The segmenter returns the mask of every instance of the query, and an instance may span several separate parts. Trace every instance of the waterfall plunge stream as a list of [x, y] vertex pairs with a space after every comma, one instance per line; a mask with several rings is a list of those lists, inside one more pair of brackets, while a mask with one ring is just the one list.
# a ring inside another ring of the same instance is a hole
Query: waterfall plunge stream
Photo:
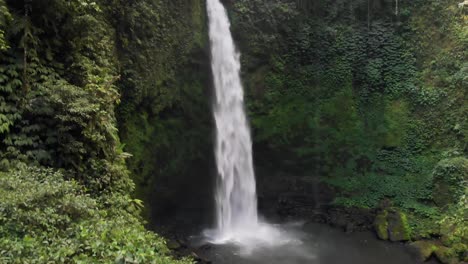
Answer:
[[218, 176], [215, 195], [216, 201], [216, 226], [214, 230], [207, 231], [206, 234], [213, 243], [222, 243], [233, 242], [251, 248], [260, 244], [274, 245], [289, 240], [277, 228], [259, 221], [257, 210], [256, 183], [253, 166], [252, 149], [252, 142], [248, 122], [244, 108], [244, 94], [240, 74], [240, 55], [237, 51], [230, 30], [230, 23], [225, 9], [220, 0], [207, 0], [207, 8], [209, 20], [209, 33], [211, 45], [211, 61], [215, 90], [215, 99], [213, 109], [216, 127], [216, 137], [215, 152]]
[[217, 238], [223, 240], [231, 239], [244, 230], [252, 229], [258, 224], [256, 188], [252, 157], [252, 143], [248, 123], [244, 109], [244, 96], [240, 76], [240, 63], [231, 34], [229, 21], [225, 10], [219, 0], [208, 0], [207, 4], [209, 19], [209, 33], [211, 42], [212, 68], [216, 97], [213, 110], [216, 124], [216, 143], [215, 152], [218, 176], [216, 194]]

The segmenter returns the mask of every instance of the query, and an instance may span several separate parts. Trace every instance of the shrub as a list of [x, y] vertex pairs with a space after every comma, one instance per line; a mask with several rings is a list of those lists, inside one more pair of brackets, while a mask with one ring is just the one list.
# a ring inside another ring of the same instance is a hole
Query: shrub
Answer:
[[104, 195], [98, 200], [89, 196], [77, 182], [64, 180], [63, 173], [50, 169], [29, 168], [0, 174], [0, 263], [13, 263], [162, 263], [166, 264], [179, 263], [190, 263], [189, 260], [174, 260], [168, 255], [169, 251], [162, 238], [151, 232], [146, 231], [139, 218], [139, 200], [132, 200], [129, 196], [117, 193]]

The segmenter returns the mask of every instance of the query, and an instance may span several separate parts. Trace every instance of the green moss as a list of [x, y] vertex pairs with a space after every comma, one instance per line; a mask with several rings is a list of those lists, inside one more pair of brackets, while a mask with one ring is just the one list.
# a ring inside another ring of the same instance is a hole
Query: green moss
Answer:
[[416, 251], [421, 261], [425, 261], [429, 259], [434, 253], [438, 248], [437, 242], [424, 240], [425, 241], [417, 241], [410, 244], [410, 246], [414, 248]]
[[388, 212], [389, 211], [385, 210], [384, 211], [377, 215], [374, 222], [374, 226], [377, 234], [380, 239], [384, 240], [388, 240], [389, 238], [388, 228], [388, 224], [387, 220]]
[[434, 252], [436, 257], [444, 264], [459, 264], [458, 256], [456, 255], [452, 249], [443, 246], [439, 246]]
[[402, 212], [396, 209], [392, 209], [389, 213], [388, 218], [387, 217], [389, 225], [388, 223], [389, 240], [394, 241], [406, 241], [410, 240], [411, 236], [411, 232], [406, 215]]
[[410, 240], [411, 234], [410, 227], [406, 215], [402, 212], [395, 208], [390, 208], [383, 211], [376, 216], [374, 223], [374, 227], [379, 238], [383, 240], [400, 241], [406, 241]]

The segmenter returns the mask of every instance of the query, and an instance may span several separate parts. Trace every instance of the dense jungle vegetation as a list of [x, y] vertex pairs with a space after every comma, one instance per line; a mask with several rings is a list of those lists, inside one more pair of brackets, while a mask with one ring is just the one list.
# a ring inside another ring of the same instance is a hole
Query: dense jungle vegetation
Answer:
[[[171, 257], [163, 239], [145, 229], [140, 214], [143, 202], [130, 196], [135, 187], [124, 160], [130, 156], [119, 139], [116, 117], [116, 107], [124, 96], [137, 99], [132, 87], [138, 85], [140, 93], [146, 87], [137, 78], [132, 77], [133, 72], [142, 73], [133, 57], [144, 58], [145, 54], [135, 52], [144, 46], [162, 53], [184, 55], [181, 44], [180, 50], [166, 39], [175, 28], [179, 24], [177, 12], [189, 13], [197, 7], [198, 2], [182, 11], [178, 10], [184, 1], [93, 1], [83, 0], [5, 1], [0, 2], [0, 121], [0, 164], [2, 172], [0, 176], [0, 263], [157, 263], [188, 263], [188, 260], [175, 261]], [[165, 70], [170, 62], [160, 62], [151, 69]], [[159, 77], [148, 70], [149, 75], [159, 83]], [[140, 36], [149, 38], [142, 42]], [[156, 58], [147, 56], [150, 61]]]
[[[440, 237], [444, 246], [436, 253], [444, 262], [450, 263], [467, 257], [468, 168], [467, 151], [467, 104], [466, 98], [468, 70], [468, 19], [466, 11], [454, 1], [399, 1], [358, 1], [296, 1], [240, 1], [232, 3], [232, 20], [244, 55], [245, 77], [250, 97], [248, 101], [257, 147], [258, 163], [271, 168], [287, 168], [298, 173], [303, 181], [316, 177], [333, 188], [336, 196], [333, 202], [338, 207], [377, 209], [376, 229], [382, 239], [401, 240], [419, 240]], [[393, 230], [391, 218], [400, 218]]]
[[[174, 260], [162, 237], [144, 228], [147, 221], [154, 222], [160, 212], [154, 206], [172, 207], [175, 197], [207, 183], [198, 179], [197, 175], [209, 175], [213, 162], [212, 151], [211, 82], [205, 7], [204, 0], [0, 0], [0, 263], [191, 263], [190, 259]], [[234, 35], [242, 56], [247, 108], [252, 127], [259, 188], [281, 181], [290, 184], [317, 181], [331, 191], [333, 198], [327, 206], [347, 212], [356, 209], [371, 214], [375, 231], [382, 240], [409, 241], [428, 256], [433, 253], [444, 263], [468, 262], [468, 161], [467, 156], [468, 6], [459, 5], [460, 0], [330, 0], [318, 1], [296, 0], [223, 0], [229, 10]], [[278, 197], [278, 193], [264, 191], [264, 195]]]

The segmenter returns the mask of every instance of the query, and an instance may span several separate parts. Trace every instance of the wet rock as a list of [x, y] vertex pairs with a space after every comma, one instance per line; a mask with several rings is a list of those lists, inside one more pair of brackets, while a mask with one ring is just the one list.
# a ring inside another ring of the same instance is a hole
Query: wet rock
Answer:
[[347, 233], [351, 233], [355, 231], [356, 229], [356, 227], [354, 223], [350, 222], [349, 224], [348, 222], [345, 228], [345, 232]]
[[449, 248], [443, 246], [439, 246], [434, 252], [438, 260], [445, 264], [464, 264], [460, 262], [459, 261], [458, 259]]
[[197, 264], [210, 264], [212, 263], [211, 260], [207, 259], [203, 257], [202, 257], [196, 253], [194, 252], [192, 252], [190, 256], [195, 260]]
[[379, 238], [383, 240], [398, 241], [406, 241], [410, 240], [410, 236], [411, 234], [408, 222], [405, 214], [397, 209], [395, 208], [390, 208], [383, 211], [377, 215], [374, 221], [374, 227], [377, 234]]
[[387, 218], [388, 222], [389, 240], [394, 241], [406, 241], [410, 240], [410, 229], [407, 218], [405, 214], [397, 210], [392, 210], [394, 211], [390, 211]]
[[334, 226], [339, 227], [345, 229], [345, 228], [349, 221], [350, 222], [348, 214], [344, 211], [336, 210], [331, 210], [329, 213], [329, 221], [332, 226]]
[[327, 223], [327, 215], [325, 213], [320, 210], [314, 210], [311, 215], [310, 218], [311, 221], [315, 223]]
[[353, 208], [338, 208], [328, 208], [326, 211], [327, 223], [333, 226], [341, 228], [348, 232], [362, 231], [366, 231], [372, 229], [372, 225], [375, 214], [372, 210], [367, 209]]
[[385, 210], [376, 216], [374, 223], [375, 230], [377, 234], [378, 237], [383, 240], [387, 240], [389, 239], [388, 230], [388, 224], [387, 220], [388, 212]]
[[203, 260], [198, 256], [199, 255], [194, 252], [193, 252], [190, 254], [192, 258], [196, 261], [198, 261], [196, 262]]
[[333, 201], [335, 194], [333, 190], [328, 185], [321, 182], [316, 175], [294, 175], [289, 172], [276, 171], [272, 171], [271, 168], [257, 167], [257, 175], [258, 203], [259, 209], [263, 215], [277, 217], [289, 217], [305, 219], [310, 219], [314, 216], [317, 209], [321, 209], [322, 205], [328, 205]]
[[278, 207], [278, 212], [283, 216], [307, 215], [310, 215], [313, 211], [317, 204], [313, 195], [298, 193], [283, 193], [279, 195], [277, 203]]
[[208, 251], [212, 249], [213, 247], [213, 245], [211, 244], [205, 244], [201, 246], [200, 245], [199, 249], [204, 251]]
[[431, 257], [438, 248], [439, 245], [436, 242], [432, 241], [418, 241], [411, 243], [410, 246], [416, 254], [418, 258], [421, 262], [426, 261]]
[[176, 241], [180, 244], [181, 248], [188, 248], [189, 246], [189, 242], [184, 238], [178, 238]]
[[182, 247], [181, 244], [174, 240], [170, 240], [168, 241], [167, 242], [167, 247], [172, 250], [177, 250], [181, 248]]

